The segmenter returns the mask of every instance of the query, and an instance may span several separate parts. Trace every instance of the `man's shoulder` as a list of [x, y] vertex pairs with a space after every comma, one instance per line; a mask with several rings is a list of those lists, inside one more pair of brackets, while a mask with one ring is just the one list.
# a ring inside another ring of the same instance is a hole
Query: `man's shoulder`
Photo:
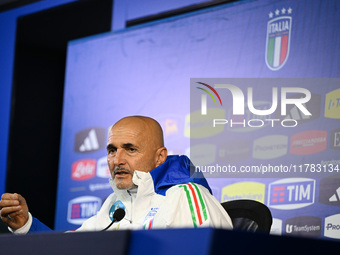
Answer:
[[206, 194], [210, 194], [210, 192], [202, 185], [197, 183], [191, 182], [187, 182], [189, 183], [179, 184], [175, 185], [168, 189], [168, 190], [166, 193], [166, 195], [170, 195], [174, 193], [178, 193], [179, 192], [184, 194], [193, 193], [199, 195]]

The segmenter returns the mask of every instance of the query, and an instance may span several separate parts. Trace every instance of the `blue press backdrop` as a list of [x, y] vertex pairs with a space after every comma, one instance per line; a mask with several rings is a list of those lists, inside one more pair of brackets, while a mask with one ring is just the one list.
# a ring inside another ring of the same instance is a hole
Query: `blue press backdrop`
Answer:
[[[164, 128], [165, 142], [171, 154], [190, 154], [190, 140], [188, 134], [188, 121], [190, 114], [190, 78], [335, 78], [339, 76], [340, 67], [339, 28], [339, 1], [262, 1], [244, 1], [220, 6], [118, 31], [114, 33], [87, 38], [69, 43], [68, 52], [63, 115], [58, 193], [55, 229], [62, 230], [77, 228], [85, 219], [95, 214], [104, 200], [112, 191], [108, 183], [109, 174], [107, 169], [105, 144], [108, 128], [121, 117], [138, 114], [156, 118]], [[339, 172], [324, 179], [313, 178], [279, 179], [258, 178], [254, 179], [225, 179], [217, 178], [209, 180], [215, 195], [220, 201], [243, 198], [255, 199], [267, 204], [271, 208], [274, 218], [272, 233], [327, 238], [340, 238], [339, 191]], [[330, 101], [325, 95], [330, 92], [335, 103], [332, 113], [338, 114], [340, 109], [336, 102], [340, 96], [337, 90], [340, 86], [333, 84], [324, 88], [312, 88], [311, 92], [320, 95], [319, 105], [320, 115], [299, 131], [319, 130], [327, 132], [327, 149], [305, 156], [298, 156], [297, 162], [311, 163], [311, 159], [339, 162], [337, 136], [340, 118], [328, 118], [325, 104]], [[289, 39], [286, 60], [278, 70], [272, 70], [266, 62], [267, 23], [284, 16], [291, 18]], [[278, 205], [273, 203], [274, 189], [284, 189], [282, 196], [290, 201]], [[249, 132], [243, 135], [254, 143], [253, 133]], [[325, 192], [319, 187], [332, 187]]]
[[[190, 148], [187, 125], [190, 112], [189, 101], [190, 78], [231, 78], [258, 78], [262, 77], [281, 78], [339, 78], [339, 2], [335, 0], [323, 1], [243, 1], [156, 22], [133, 28], [125, 29], [125, 21], [204, 1], [173, 1], [162, 4], [157, 1], [143, 1], [143, 6], [138, 6], [138, 1], [116, 0], [114, 4], [112, 27], [115, 33], [70, 42], [68, 57], [61, 148], [59, 188], [56, 219], [56, 230], [74, 229], [85, 219], [94, 214], [111, 190], [107, 182], [108, 174], [105, 157], [105, 150], [102, 146], [105, 141], [108, 127], [122, 116], [134, 114], [144, 114], [157, 118], [164, 128], [166, 144], [172, 154], [189, 154]], [[215, 195], [220, 201], [243, 198], [256, 199], [269, 205], [274, 217], [273, 233], [321, 237], [339, 238], [340, 217], [339, 212], [339, 174], [322, 179], [315, 178], [290, 180], [284, 179], [209, 179]], [[0, 157], [0, 192], [4, 192], [11, 90], [12, 81], [16, 22], [17, 17], [71, 2], [71, 0], [46, 0], [0, 13], [1, 55], [0, 66], [1, 96]], [[331, 87], [314, 89], [321, 97], [319, 118], [305, 125], [303, 130], [319, 129], [327, 132], [327, 149], [315, 154], [300, 156], [299, 160], [309, 163], [311, 158], [317, 162], [333, 160], [338, 163], [338, 146], [339, 120], [325, 117], [326, 93], [333, 92], [336, 108], [340, 85]], [[292, 20], [287, 62], [278, 71], [273, 71], [265, 64], [267, 23], [282, 15], [282, 9]], [[303, 201], [292, 201], [280, 207], [270, 205], [273, 186], [292, 190], [300, 188], [306, 206], [297, 208]], [[97, 148], [93, 139], [101, 140]]]

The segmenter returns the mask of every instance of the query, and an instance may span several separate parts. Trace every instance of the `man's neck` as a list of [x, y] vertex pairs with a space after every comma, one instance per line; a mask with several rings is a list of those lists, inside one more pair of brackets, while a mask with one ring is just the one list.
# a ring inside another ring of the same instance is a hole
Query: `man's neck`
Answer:
[[138, 190], [138, 186], [134, 185], [126, 190], [128, 191], [127, 192], [131, 195], [136, 195]]

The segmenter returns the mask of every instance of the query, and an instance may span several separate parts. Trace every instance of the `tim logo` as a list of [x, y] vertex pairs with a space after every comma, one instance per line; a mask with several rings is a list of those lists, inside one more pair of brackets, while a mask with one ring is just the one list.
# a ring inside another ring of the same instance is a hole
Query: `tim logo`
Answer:
[[311, 179], [303, 178], [289, 178], [287, 179], [282, 179], [278, 181], [274, 182], [269, 185], [268, 196], [268, 206], [272, 208], [286, 210], [295, 209], [305, 207], [310, 205], [314, 203], [315, 191], [315, 180]]
[[80, 160], [73, 163], [72, 165], [72, 169], [71, 178], [74, 180], [78, 181], [82, 181], [90, 179], [96, 176], [96, 161], [91, 159], [83, 159], [85, 160]]
[[90, 129], [83, 130], [77, 133], [75, 137], [75, 145], [74, 150], [77, 152], [85, 153], [95, 151], [105, 147], [106, 143], [105, 145], [106, 130], [102, 128], [88, 128]]
[[336, 89], [336, 90], [330, 92], [326, 94], [325, 107], [325, 117], [330, 118], [336, 119], [340, 119], [340, 89]]
[[284, 66], [288, 59], [290, 47], [291, 32], [292, 26], [292, 18], [291, 16], [292, 12], [291, 8], [287, 9], [283, 8], [280, 10], [278, 9], [273, 12], [269, 13], [269, 20], [267, 24], [266, 47], [265, 61], [269, 69], [276, 71], [280, 69]]
[[78, 225], [82, 224], [85, 220], [95, 215], [99, 210], [101, 206], [101, 202], [102, 202], [100, 198], [92, 196], [82, 196], [69, 201], [68, 206], [68, 212], [67, 221], [72, 224]]

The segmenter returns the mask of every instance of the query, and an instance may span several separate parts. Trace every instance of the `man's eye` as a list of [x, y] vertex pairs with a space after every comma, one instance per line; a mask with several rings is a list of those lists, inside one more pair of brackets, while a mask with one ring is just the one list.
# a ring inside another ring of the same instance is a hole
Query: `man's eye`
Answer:
[[132, 152], [136, 151], [136, 149], [134, 148], [129, 148], [129, 151]]
[[108, 150], [108, 152], [109, 155], [113, 155], [117, 152], [116, 151], [115, 149], [112, 149]]

